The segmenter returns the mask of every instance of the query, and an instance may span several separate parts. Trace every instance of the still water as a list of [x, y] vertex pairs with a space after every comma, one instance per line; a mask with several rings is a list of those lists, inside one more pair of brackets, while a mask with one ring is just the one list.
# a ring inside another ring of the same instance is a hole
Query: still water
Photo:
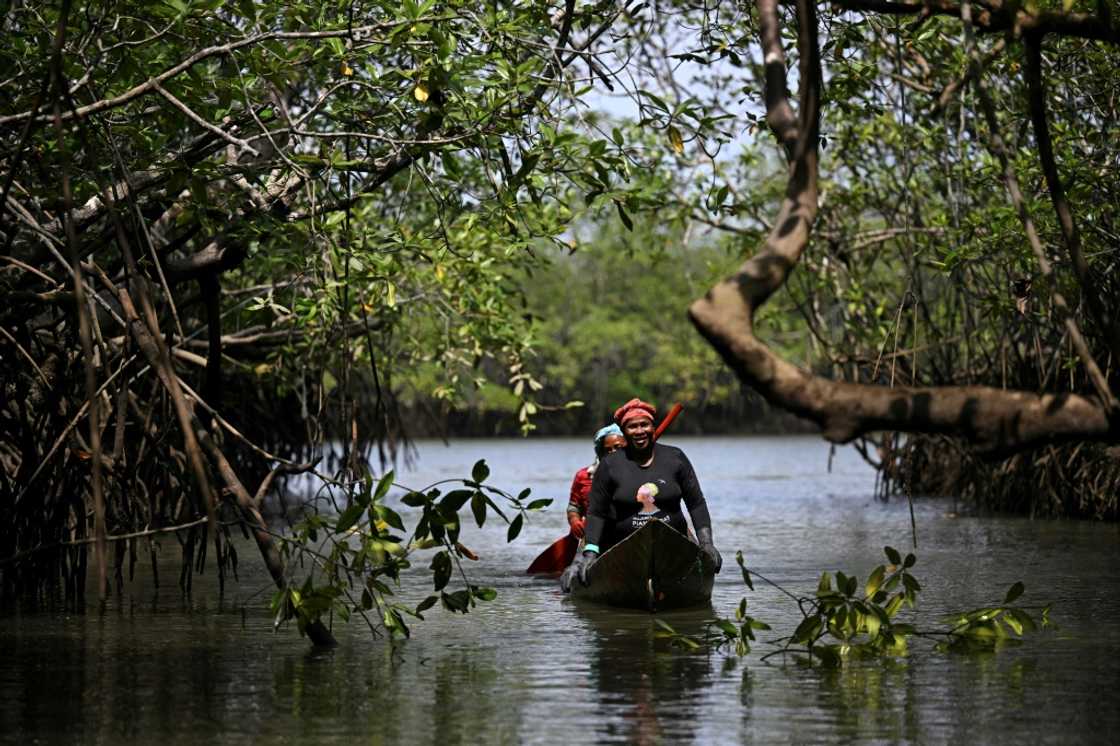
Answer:
[[[0, 741], [15, 743], [542, 743], [1115, 743], [1120, 720], [1120, 526], [966, 516], [948, 499], [917, 502], [917, 576], [923, 585], [916, 622], [931, 628], [946, 611], [997, 602], [1016, 579], [1026, 582], [1025, 604], [1050, 602], [1060, 630], [1033, 635], [1024, 646], [977, 658], [936, 654], [920, 641], [906, 660], [856, 663], [836, 672], [759, 660], [763, 645], [742, 661], [723, 654], [680, 653], [656, 639], [649, 614], [575, 606], [550, 582], [521, 574], [536, 553], [564, 532], [563, 508], [572, 474], [592, 456], [585, 441], [536, 439], [421, 442], [415, 469], [399, 469], [398, 481], [415, 489], [444, 478], [465, 477], [476, 459], [487, 458], [493, 483], [515, 493], [524, 487], [557, 501], [508, 545], [503, 526], [465, 527], [462, 540], [482, 557], [470, 567], [473, 582], [497, 588], [500, 596], [464, 617], [433, 608], [413, 629], [413, 639], [391, 649], [357, 621], [335, 627], [340, 647], [316, 652], [290, 627], [274, 633], [266, 607], [271, 585], [250, 546], [241, 551], [241, 581], [220, 601], [208, 578], [197, 579], [190, 600], [138, 576], [101, 614], [12, 616], [0, 619]], [[851, 449], [830, 449], [816, 437], [667, 439], [690, 455], [706, 493], [726, 570], [717, 578], [712, 609], [663, 615], [683, 631], [697, 631], [714, 612], [728, 617], [744, 594], [754, 615], [788, 635], [800, 619], [795, 605], [773, 589], [745, 590], [734, 563], [735, 550], [743, 550], [751, 567], [788, 588], [811, 592], [822, 569], [855, 572], [862, 578], [881, 560], [883, 544], [911, 550], [910, 516], [905, 500], [883, 504], [873, 499], [874, 474]], [[428, 587], [405, 583], [404, 597], [414, 602], [427, 595]], [[164, 552], [171, 568], [175, 541], [164, 539]]]

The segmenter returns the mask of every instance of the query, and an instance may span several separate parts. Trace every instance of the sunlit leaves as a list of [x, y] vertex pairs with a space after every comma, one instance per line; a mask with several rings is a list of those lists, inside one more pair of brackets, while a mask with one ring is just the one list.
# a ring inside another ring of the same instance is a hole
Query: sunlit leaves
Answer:
[[736, 561], [740, 568], [743, 580], [745, 584], [749, 589], [754, 590], [754, 587], [750, 576], [750, 572], [746, 566], [742, 551], [737, 551], [736, 556]]
[[670, 125], [667, 129], [667, 134], [672, 150], [679, 155], [684, 154], [684, 143], [679, 130], [674, 126]]
[[[920, 631], [912, 624], [895, 620], [904, 605], [914, 607], [921, 585], [908, 571], [917, 561], [914, 553], [903, 557], [889, 545], [884, 551], [891, 565], [881, 565], [872, 570], [860, 593], [857, 578], [841, 571], [821, 573], [814, 596], [798, 596], [770, 580], [761, 578], [796, 601], [803, 617], [790, 635], [772, 642], [778, 647], [763, 658], [798, 652], [826, 667], [839, 667], [846, 659], [906, 655], [910, 652], [909, 639], [916, 636], [934, 639], [938, 650], [959, 652], [986, 651], [1017, 642], [1024, 634], [1049, 625], [1049, 607], [1042, 608], [1040, 625], [1025, 608], [1010, 605], [1023, 594], [1024, 586], [1019, 581], [1009, 589], [1001, 606], [982, 608], [958, 614], [947, 620], [951, 626], [944, 630]], [[743, 598], [736, 609], [734, 620], [712, 619], [704, 636], [688, 638], [694, 642], [720, 647], [729, 646], [738, 656], [747, 655], [755, 638], [752, 630], [769, 630], [770, 626], [747, 615], [747, 599]], [[682, 635], [664, 624], [663, 635], [677, 641]], [[740, 551], [737, 558], [749, 586], [749, 578]], [[691, 649], [691, 645], [682, 642], [679, 646]]]

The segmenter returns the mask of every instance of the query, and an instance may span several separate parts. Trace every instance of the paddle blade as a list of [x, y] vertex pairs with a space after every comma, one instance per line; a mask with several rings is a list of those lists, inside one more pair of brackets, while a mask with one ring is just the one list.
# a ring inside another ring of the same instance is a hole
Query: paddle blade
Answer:
[[550, 574], [562, 572], [574, 559], [579, 543], [578, 539], [569, 533], [552, 544], [533, 561], [527, 570], [527, 574]]

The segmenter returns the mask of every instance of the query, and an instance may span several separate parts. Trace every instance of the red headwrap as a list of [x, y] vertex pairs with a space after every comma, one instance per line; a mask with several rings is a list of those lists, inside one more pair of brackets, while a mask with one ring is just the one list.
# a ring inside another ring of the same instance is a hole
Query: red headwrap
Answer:
[[619, 426], [624, 426], [627, 421], [637, 418], [642, 417], [653, 420], [656, 414], [656, 408], [651, 404], [644, 402], [635, 397], [617, 409], [614, 414], [614, 419]]

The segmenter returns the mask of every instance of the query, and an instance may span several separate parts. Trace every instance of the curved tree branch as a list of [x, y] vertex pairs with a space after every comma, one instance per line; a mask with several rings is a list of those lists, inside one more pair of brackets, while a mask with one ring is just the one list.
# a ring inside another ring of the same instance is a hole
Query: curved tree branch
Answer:
[[[1097, 14], [1031, 9], [1030, 5], [1002, 0], [986, 0], [975, 11], [971, 22], [981, 32], [1000, 32], [1005, 31], [1030, 32], [1105, 41], [1114, 44], [1120, 44], [1120, 29], [1113, 26], [1105, 5], [1104, 17]], [[892, 15], [919, 15], [923, 17], [937, 15], [961, 18], [964, 11], [962, 3], [944, 0], [895, 1], [890, 0], [836, 0], [835, 4], [846, 9]]]
[[[967, 438], [989, 455], [1000, 455], [1042, 444], [1078, 439], [1120, 440], [1120, 423], [1112, 421], [1099, 402], [1077, 395], [1043, 395], [985, 387], [899, 388], [839, 382], [812, 375], [776, 355], [754, 334], [754, 313], [785, 282], [807, 246], [818, 207], [818, 109], [821, 78], [815, 11], [811, 0], [798, 0], [801, 93], [800, 128], [790, 165], [787, 189], [774, 226], [760, 250], [731, 277], [720, 283], [688, 308], [692, 322], [743, 382], [751, 386], [773, 404], [818, 423], [827, 439], [843, 443], [875, 430], [954, 434]], [[780, 44], [773, 35], [764, 40], [764, 55], [784, 65]], [[788, 97], [770, 89], [766, 93], [768, 112], [788, 106]], [[778, 23], [775, 3], [760, 0], [759, 9], [765, 23]]]

